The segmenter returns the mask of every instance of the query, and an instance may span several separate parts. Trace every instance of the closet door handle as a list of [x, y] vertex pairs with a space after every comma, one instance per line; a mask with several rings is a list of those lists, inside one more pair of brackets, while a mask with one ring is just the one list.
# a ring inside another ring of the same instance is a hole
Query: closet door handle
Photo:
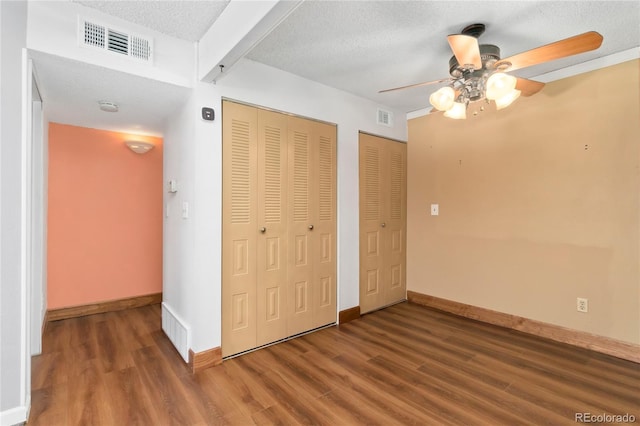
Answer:
[[386, 223], [384, 222], [382, 222], [381, 225], [381, 227], [384, 227], [382, 228], [386, 227]]
[[314, 224], [313, 226], [312, 224], [308, 226], [309, 231], [310, 230], [313, 230], [314, 228]]
[[260, 230], [261, 233], [265, 233], [266, 232], [266, 228], [265, 227], [261, 227]]

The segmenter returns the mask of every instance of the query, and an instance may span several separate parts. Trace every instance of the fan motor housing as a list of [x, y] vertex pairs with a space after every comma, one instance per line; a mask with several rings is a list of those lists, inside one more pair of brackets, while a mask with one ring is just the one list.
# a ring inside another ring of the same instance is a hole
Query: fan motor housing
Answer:
[[[498, 46], [487, 44], [479, 45], [480, 54], [483, 68], [489, 68], [493, 66], [496, 62], [500, 60], [500, 50]], [[457, 78], [461, 78], [467, 69], [460, 66], [455, 56], [452, 56], [449, 62], [449, 72], [452, 77]]]

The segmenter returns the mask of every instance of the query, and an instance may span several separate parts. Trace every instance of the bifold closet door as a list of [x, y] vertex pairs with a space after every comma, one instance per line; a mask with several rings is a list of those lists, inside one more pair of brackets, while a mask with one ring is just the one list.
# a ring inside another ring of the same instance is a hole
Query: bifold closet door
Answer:
[[231, 355], [287, 337], [286, 305], [287, 185], [286, 177], [287, 157], [286, 115], [229, 102], [224, 102], [223, 137], [225, 141], [223, 151], [223, 284], [222, 288], [223, 304], [223, 356]]
[[257, 326], [256, 315], [257, 306], [256, 267], [256, 246], [260, 225], [257, 220], [257, 196], [258, 118], [255, 108], [228, 102], [223, 102], [223, 250], [222, 261], [222, 355], [227, 356], [256, 347]]
[[335, 126], [224, 100], [223, 105], [223, 217], [222, 306], [222, 355], [226, 357], [331, 323], [336, 321], [336, 132]]
[[406, 295], [406, 279], [405, 275], [406, 251], [406, 144], [362, 133], [359, 138], [360, 246], [360, 304], [361, 312], [368, 312], [405, 299]]
[[314, 184], [312, 196], [314, 208], [312, 217], [313, 233], [312, 241], [314, 260], [313, 283], [313, 328], [336, 322], [337, 302], [337, 279], [336, 275], [337, 267], [336, 255], [337, 241], [337, 216], [336, 194], [337, 188], [336, 127], [325, 123], [314, 122], [314, 126], [317, 143], [313, 147], [314, 166], [312, 174]]
[[406, 167], [407, 161], [406, 157], [407, 147], [406, 143], [387, 140], [385, 146], [386, 150], [385, 154], [386, 162], [385, 166], [388, 174], [387, 181], [387, 191], [384, 198], [385, 210], [384, 218], [386, 223], [384, 230], [385, 234], [383, 240], [383, 256], [385, 260], [387, 285], [385, 289], [385, 306], [406, 299], [406, 173]]
[[256, 283], [257, 289], [257, 347], [287, 337], [286, 299], [287, 267], [287, 185], [287, 117], [280, 113], [258, 109], [258, 164], [257, 168], [258, 184], [257, 209], [258, 223]]
[[295, 117], [289, 117], [288, 125], [289, 139], [289, 157], [288, 162], [289, 184], [289, 223], [288, 302], [289, 310], [288, 334], [293, 335], [334, 322], [336, 318], [336, 262], [335, 258], [336, 232], [336, 131], [335, 126]]

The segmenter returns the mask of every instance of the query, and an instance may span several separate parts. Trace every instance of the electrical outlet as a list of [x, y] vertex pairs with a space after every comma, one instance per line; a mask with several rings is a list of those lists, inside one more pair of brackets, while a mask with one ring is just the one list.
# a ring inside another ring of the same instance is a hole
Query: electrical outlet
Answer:
[[587, 311], [588, 313], [588, 299], [586, 298], [582, 298], [578, 297], [577, 300], [577, 311], [586, 313]]

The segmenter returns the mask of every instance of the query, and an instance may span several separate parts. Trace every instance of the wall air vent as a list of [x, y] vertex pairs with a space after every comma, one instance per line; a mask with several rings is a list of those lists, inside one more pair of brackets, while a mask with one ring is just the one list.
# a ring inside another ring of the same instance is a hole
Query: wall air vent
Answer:
[[144, 62], [152, 63], [153, 45], [151, 39], [129, 33], [120, 29], [115, 29], [109, 26], [85, 20], [80, 17], [78, 38], [81, 46], [100, 49], [106, 52], [112, 52], [119, 55], [123, 55]]
[[189, 362], [189, 349], [191, 346], [191, 336], [190, 329], [179, 317], [175, 315], [171, 308], [164, 302], [161, 304], [162, 329], [168, 337], [185, 361], [185, 362]]
[[377, 111], [377, 124], [382, 125], [389, 127], [393, 127], [393, 113], [385, 110], [379, 109]]

